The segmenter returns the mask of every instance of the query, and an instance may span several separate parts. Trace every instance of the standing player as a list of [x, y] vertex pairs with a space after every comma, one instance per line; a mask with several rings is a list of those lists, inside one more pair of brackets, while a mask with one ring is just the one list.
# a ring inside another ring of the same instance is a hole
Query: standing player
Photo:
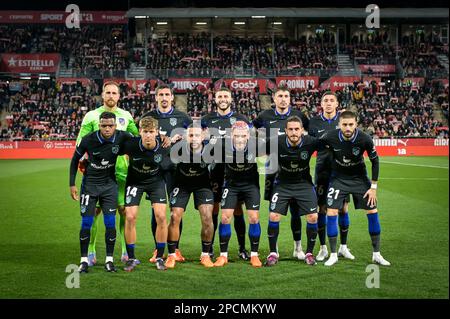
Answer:
[[[286, 120], [291, 116], [296, 116], [300, 118], [304, 129], [308, 131], [309, 123], [308, 118], [301, 112], [290, 105], [291, 102], [289, 89], [284, 86], [278, 86], [272, 96], [275, 104], [275, 108], [266, 110], [260, 113], [253, 123], [256, 129], [265, 129], [258, 131], [267, 139], [285, 135], [285, 130]], [[301, 242], [301, 235], [302, 229], [300, 213], [295, 201], [290, 204], [291, 216], [291, 227], [294, 243], [294, 247], [293, 256], [301, 260], [305, 260], [305, 255], [302, 249]], [[270, 201], [273, 187], [273, 180], [276, 174], [266, 174], [264, 197], [264, 200]], [[270, 157], [267, 162], [269, 165]]]
[[126, 223], [125, 232], [129, 259], [126, 264], [124, 270], [129, 272], [133, 270], [139, 263], [135, 257], [136, 229], [136, 221], [141, 198], [145, 191], [152, 204], [152, 207], [155, 214], [157, 224], [156, 235], [156, 244], [157, 250], [156, 261], [156, 266], [158, 270], [165, 270], [163, 255], [167, 240], [166, 199], [165, 183], [161, 171], [160, 166], [164, 157], [168, 156], [169, 150], [163, 148], [161, 139], [158, 135], [158, 121], [150, 117], [143, 117], [139, 123], [139, 129], [140, 137], [135, 137], [124, 147], [124, 152], [129, 155], [129, 161], [128, 174], [126, 182], [125, 206], [126, 218]]
[[[140, 134], [130, 113], [122, 109], [117, 106], [120, 96], [119, 85], [115, 82], [104, 82], [102, 93], [103, 105], [96, 109], [88, 112], [83, 119], [76, 143], [78, 146], [83, 137], [99, 129], [99, 115], [106, 111], [114, 113], [116, 117], [117, 130], [126, 131], [136, 135]], [[124, 230], [125, 224], [124, 201], [124, 193], [128, 162], [126, 156], [118, 156], [116, 166], [116, 179], [119, 186], [118, 195], [118, 208], [120, 217], [119, 222], [119, 238], [121, 243], [122, 253], [122, 261], [125, 262], [128, 258], [126, 248]], [[91, 240], [89, 246], [89, 266], [93, 266], [96, 262], [96, 247], [98, 215], [102, 212], [97, 208], [91, 231]]]
[[258, 256], [259, 245], [261, 230], [259, 219], [260, 193], [258, 168], [256, 163], [257, 151], [256, 139], [250, 139], [250, 132], [248, 124], [242, 121], [237, 121], [232, 127], [232, 134], [231, 139], [222, 139], [222, 153], [225, 166], [225, 173], [221, 206], [222, 213], [219, 227], [220, 249], [220, 255], [214, 264], [215, 267], [221, 267], [228, 263], [228, 245], [231, 234], [230, 222], [235, 208], [241, 198], [245, 203], [249, 220], [249, 237], [251, 245], [250, 262], [253, 267], [261, 267], [262, 264]]
[[[230, 136], [225, 133], [238, 121], [243, 121], [250, 124], [247, 118], [243, 115], [231, 111], [232, 101], [231, 91], [225, 87], [221, 87], [215, 94], [215, 100], [217, 107], [217, 111], [206, 115], [202, 117], [201, 122], [202, 128], [207, 129], [209, 134], [210, 138], [223, 139]], [[224, 179], [224, 173], [225, 167], [223, 163], [217, 163], [213, 165], [211, 173], [211, 181], [214, 194], [214, 202], [213, 219], [214, 229], [212, 242], [214, 245], [214, 239], [218, 224], [218, 217]], [[246, 226], [242, 208], [242, 203], [239, 201], [234, 211], [234, 227], [238, 239], [239, 249], [239, 258], [246, 260], [250, 259], [248, 252], [245, 247]], [[213, 244], [211, 247], [211, 257], [213, 254]]]
[[[318, 220], [318, 232], [320, 243], [320, 250], [317, 256], [317, 261], [322, 261], [328, 257], [328, 250], [326, 244], [326, 199], [331, 171], [331, 153], [324, 149], [318, 152], [315, 170], [315, 183], [318, 196], [319, 211]], [[309, 125], [309, 135], [317, 137], [321, 137], [327, 132], [335, 130], [339, 128], [339, 114], [337, 111], [339, 104], [336, 94], [330, 91], [326, 91], [322, 96], [321, 100], [322, 114], [315, 117], [311, 118]], [[350, 221], [349, 220], [348, 207], [349, 197], [344, 202], [343, 207], [339, 211], [338, 220], [340, 228], [340, 234], [341, 244], [338, 251], [338, 255], [352, 260], [355, 258], [347, 247], [347, 239]]]
[[208, 164], [202, 155], [210, 149], [204, 145], [204, 140], [201, 126], [196, 127], [191, 124], [187, 130], [185, 139], [174, 146], [177, 147], [175, 154], [178, 160], [173, 189], [170, 200], [171, 210], [171, 215], [169, 227], [168, 243], [169, 255], [166, 261], [167, 268], [174, 268], [176, 262], [175, 247], [176, 243], [179, 239], [179, 225], [188, 204], [191, 195], [193, 193], [195, 209], [199, 210], [202, 227], [201, 232], [202, 250], [200, 261], [203, 266], [209, 268], [214, 266], [209, 254], [212, 243], [213, 229], [212, 215], [213, 207], [213, 200], [214, 196], [210, 184]]
[[[327, 216], [328, 220], [327, 225], [327, 232], [329, 240], [331, 253], [330, 257], [325, 263], [326, 266], [332, 266], [338, 261], [337, 248], [337, 221], [338, 209], [342, 207], [345, 199], [349, 194], [353, 195], [355, 209], [363, 209], [366, 211], [369, 225], [369, 233], [371, 237], [373, 250], [372, 261], [385, 266], [389, 266], [391, 264], [383, 258], [380, 253], [380, 236], [381, 230], [378, 217], [376, 192], [379, 173], [379, 159], [371, 137], [357, 128], [357, 122], [356, 115], [350, 111], [345, 111], [340, 114], [339, 125], [340, 129], [328, 132], [320, 140], [329, 148], [333, 155], [332, 162], [332, 171], [330, 183], [327, 194]], [[363, 155], [366, 151], [372, 164], [372, 180], [369, 181]]]
[[276, 264], [279, 258], [278, 251], [277, 242], [279, 231], [279, 223], [281, 219], [281, 215], [286, 215], [288, 206], [290, 201], [295, 201], [298, 207], [301, 215], [307, 215], [307, 248], [305, 258], [305, 262], [309, 265], [315, 265], [316, 263], [313, 255], [313, 251], [317, 234], [317, 198], [311, 176], [309, 162], [313, 153], [318, 150], [318, 139], [303, 134], [304, 131], [301, 119], [296, 116], [292, 116], [287, 119], [285, 131], [286, 135], [278, 137], [277, 151], [278, 161], [278, 171], [275, 177], [273, 187], [270, 208], [268, 231], [270, 253], [265, 263], [265, 266], [272, 266]]
[[[192, 122], [191, 118], [185, 113], [175, 109], [172, 105], [174, 98], [172, 90], [169, 85], [159, 85], [155, 90], [155, 97], [158, 105], [156, 110], [150, 111], [143, 115], [143, 117], [150, 116], [158, 120], [159, 126], [159, 133], [163, 136], [168, 136], [174, 142], [180, 138], [182, 134], [175, 134], [171, 133], [176, 129], [186, 129]], [[167, 194], [171, 194], [173, 187], [173, 176], [175, 172], [175, 165], [171, 162], [169, 154], [163, 158], [163, 160], [161, 164], [162, 172], [166, 185]], [[152, 208], [152, 233], [156, 244], [156, 232], [157, 224], [154, 212]], [[183, 262], [185, 259], [178, 248], [179, 244], [179, 240], [176, 245], [176, 261]], [[153, 263], [156, 262], [157, 249], [155, 249], [152, 257], [149, 261]], [[180, 222], [180, 236], [182, 229], [182, 222]]]
[[81, 195], [80, 208], [82, 219], [80, 234], [80, 240], [81, 258], [79, 272], [88, 272], [88, 247], [91, 233], [91, 229], [94, 219], [96, 204], [99, 203], [103, 212], [106, 231], [105, 236], [106, 251], [105, 270], [109, 272], [116, 272], [113, 262], [113, 258], [114, 246], [116, 239], [115, 216], [117, 207], [118, 191], [118, 186], [116, 180], [115, 171], [116, 161], [119, 154], [123, 154], [122, 151], [125, 143], [131, 139], [131, 135], [126, 132], [116, 130], [116, 117], [114, 113], [108, 112], [104, 112], [99, 116], [100, 130], [86, 135], [77, 146], [71, 161], [70, 170], [70, 190], [72, 199], [79, 200], [78, 191], [75, 182], [78, 164], [83, 155], [87, 152], [89, 156], [81, 187]]

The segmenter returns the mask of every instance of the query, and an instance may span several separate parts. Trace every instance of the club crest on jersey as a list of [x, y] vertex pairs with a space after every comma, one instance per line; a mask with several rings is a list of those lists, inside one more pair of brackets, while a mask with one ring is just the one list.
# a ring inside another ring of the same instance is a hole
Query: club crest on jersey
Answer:
[[231, 117], [230, 120], [230, 124], [233, 125], [235, 124], [236, 120], [236, 118], [235, 117]]
[[161, 154], [157, 154], [154, 156], [154, 160], [156, 163], [160, 163], [162, 159], [162, 155]]
[[119, 146], [114, 146], [112, 149], [112, 153], [114, 154], [118, 154], [119, 150]]
[[253, 154], [247, 154], [247, 157], [246, 157], [248, 161], [252, 161], [253, 159]]
[[130, 196], [126, 196], [126, 204], [129, 204], [131, 201], [132, 197]]
[[123, 126], [125, 125], [125, 119], [121, 117], [119, 119], [118, 117], [119, 124]]
[[79, 208], [81, 209], [81, 214], [84, 214], [86, 212], [87, 208], [87, 206], [83, 205]]
[[308, 156], [308, 152], [306, 151], [302, 151], [300, 156], [302, 160], [307, 160]]
[[356, 156], [358, 156], [360, 153], [360, 148], [358, 147], [354, 147], [352, 150], [352, 154]]
[[175, 126], [177, 123], [177, 118], [170, 118], [170, 120], [169, 121], [172, 126]]
[[172, 205], [176, 204], [177, 198], [174, 196], [173, 195], [170, 201], [171, 205]]
[[330, 206], [333, 204], [333, 199], [332, 198], [328, 198], [327, 201], [327, 205]]

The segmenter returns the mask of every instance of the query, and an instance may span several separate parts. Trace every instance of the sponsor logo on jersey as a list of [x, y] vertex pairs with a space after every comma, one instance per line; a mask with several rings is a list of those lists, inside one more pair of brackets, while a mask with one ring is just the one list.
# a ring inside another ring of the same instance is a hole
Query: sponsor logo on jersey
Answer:
[[351, 159], [347, 159], [344, 155], [343, 160], [343, 162], [346, 163], [350, 163], [351, 161]]
[[173, 126], [175, 126], [177, 123], [177, 118], [170, 118], [169, 123]]

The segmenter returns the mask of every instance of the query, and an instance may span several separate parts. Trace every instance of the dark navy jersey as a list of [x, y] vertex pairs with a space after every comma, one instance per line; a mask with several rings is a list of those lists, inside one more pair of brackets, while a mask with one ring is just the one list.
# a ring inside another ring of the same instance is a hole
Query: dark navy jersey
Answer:
[[166, 113], [162, 113], [157, 107], [155, 110], [145, 113], [141, 118], [146, 116], [150, 116], [158, 120], [159, 128], [159, 133], [170, 137], [172, 132], [176, 128], [182, 128], [186, 129], [191, 123], [192, 125], [192, 120], [187, 114], [172, 107], [170, 111]]
[[124, 131], [116, 130], [113, 136], [109, 140], [104, 139], [99, 131], [93, 132], [85, 136], [77, 147], [72, 158], [70, 169], [70, 186], [74, 186], [78, 166], [78, 162], [85, 153], [88, 152], [88, 160], [84, 176], [83, 182], [95, 185], [101, 185], [115, 180], [115, 168], [117, 157], [123, 154], [125, 144], [132, 139], [132, 135], [128, 132]]
[[225, 168], [224, 186], [238, 186], [251, 184], [255, 184], [259, 185], [259, 179], [258, 168], [256, 158], [258, 155], [258, 149], [257, 140], [254, 138], [250, 138], [245, 149], [241, 151], [234, 149], [231, 139], [223, 139], [222, 150], [222, 158]]
[[295, 184], [304, 181], [312, 182], [310, 171], [310, 159], [314, 152], [318, 150], [319, 146], [319, 141], [317, 138], [307, 135], [303, 135], [300, 144], [295, 147], [289, 144], [287, 136], [282, 136], [278, 137], [278, 171], [276, 175], [276, 182], [282, 184]]
[[328, 132], [319, 139], [329, 149], [332, 154], [332, 174], [338, 176], [351, 179], [355, 177], [367, 177], [367, 172], [363, 155], [366, 151], [372, 163], [372, 180], [378, 180], [379, 170], [379, 161], [377, 152], [372, 139], [369, 135], [357, 129], [356, 130], [353, 137], [349, 141], [345, 140], [340, 129], [339, 129]]
[[201, 118], [201, 125], [203, 129], [208, 128], [209, 130], [210, 136], [221, 137], [221, 138], [230, 137], [226, 135], [226, 129], [231, 129], [232, 125], [237, 121], [243, 121], [250, 125], [252, 124], [249, 121], [246, 116], [231, 111], [231, 112], [224, 116], [219, 115], [217, 112], [210, 113], [205, 115]]
[[[203, 129], [208, 129], [209, 134], [209, 138], [213, 137], [218, 138], [230, 138], [231, 128], [233, 124], [237, 121], [243, 121], [250, 125], [252, 124], [249, 121], [246, 116], [231, 111], [226, 115], [222, 116], [216, 112], [211, 113], [204, 115], [201, 119], [201, 125]], [[224, 165], [218, 163], [213, 166], [215, 176], [223, 176], [224, 172]], [[228, 128], [228, 134], [226, 133]]]
[[194, 153], [189, 145], [186, 141], [181, 141], [176, 145], [180, 148], [177, 151], [178, 156], [177, 157], [178, 161], [176, 165], [175, 184], [178, 188], [179, 186], [198, 187], [210, 187], [209, 176], [209, 163], [205, 162], [205, 159], [203, 153], [209, 146], [202, 145], [200, 152]]
[[169, 155], [169, 148], [165, 149], [161, 146], [161, 141], [160, 137], [156, 137], [156, 145], [154, 149], [150, 150], [145, 148], [140, 137], [134, 137], [131, 141], [126, 144], [123, 151], [129, 156], [129, 163], [127, 179], [127, 184], [147, 184], [152, 183], [154, 177], [160, 174], [161, 166], [164, 157]]
[[[191, 123], [192, 125], [192, 120], [187, 114], [172, 107], [170, 111], [166, 113], [162, 113], [157, 107], [155, 110], [145, 113], [141, 118], [146, 116], [150, 116], [158, 120], [159, 128], [159, 133], [166, 136], [171, 137], [172, 131], [175, 129], [186, 129]], [[170, 170], [176, 168], [170, 160], [170, 156], [166, 156], [163, 160], [162, 167], [163, 170]], [[178, 132], [179, 134], [183, 135], [183, 132]]]
[[[321, 114], [310, 119], [309, 126], [308, 134], [315, 137], [319, 138], [327, 132], [339, 129], [339, 112], [331, 119], [327, 119]], [[331, 153], [327, 149], [323, 149], [318, 152], [316, 164], [316, 174], [322, 171], [330, 170], [332, 157]]]
[[258, 129], [263, 127], [265, 130], [265, 138], [272, 138], [275, 136], [270, 136], [270, 129], [277, 129], [278, 136], [285, 135], [285, 131], [286, 121], [290, 116], [297, 116], [301, 119], [304, 129], [308, 131], [309, 124], [309, 120], [303, 113], [296, 109], [289, 107], [288, 113], [284, 114], [279, 114], [275, 108], [269, 109], [262, 112], [257, 117], [253, 122], [254, 127]]

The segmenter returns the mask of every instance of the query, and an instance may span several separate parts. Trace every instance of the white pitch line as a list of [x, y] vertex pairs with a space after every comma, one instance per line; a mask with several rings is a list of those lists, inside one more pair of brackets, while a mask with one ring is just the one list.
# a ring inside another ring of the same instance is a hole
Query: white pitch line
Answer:
[[445, 166], [426, 165], [416, 164], [403, 163], [387, 161], [381, 161], [381, 163], [398, 164], [396, 165], [412, 166], [421, 167], [434, 168], [449, 169], [449, 167]]

